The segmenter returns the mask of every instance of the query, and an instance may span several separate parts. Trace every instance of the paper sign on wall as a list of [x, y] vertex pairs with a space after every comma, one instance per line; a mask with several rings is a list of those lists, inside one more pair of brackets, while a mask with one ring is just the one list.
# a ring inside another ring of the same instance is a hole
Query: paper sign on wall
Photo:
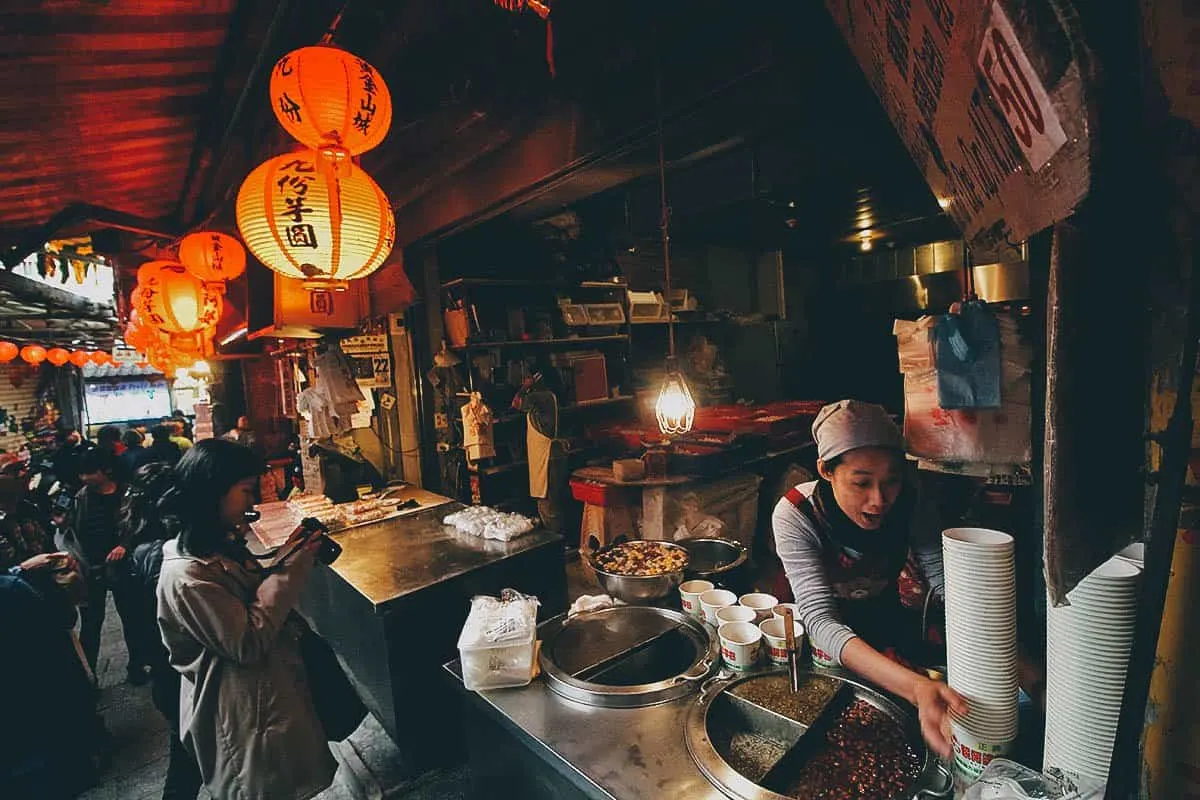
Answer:
[[344, 338], [340, 343], [343, 352], [347, 357], [357, 384], [363, 389], [390, 388], [393, 382], [390, 355], [388, 349], [388, 340], [386, 334], [373, 334]]

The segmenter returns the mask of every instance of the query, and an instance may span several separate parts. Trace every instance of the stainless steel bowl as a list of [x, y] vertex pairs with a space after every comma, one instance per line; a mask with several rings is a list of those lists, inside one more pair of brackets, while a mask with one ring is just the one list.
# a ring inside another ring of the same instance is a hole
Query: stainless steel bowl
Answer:
[[[586, 561], [599, 583], [606, 593], [627, 603], [636, 605], [653, 603], [666, 597], [682, 583], [687, 566], [671, 572], [650, 576], [640, 576], [624, 575], [606, 571], [596, 563], [596, 555], [603, 551], [586, 555]], [[687, 549], [668, 542], [657, 542], [667, 547], [678, 550], [687, 556]]]
[[719, 538], [695, 538], [682, 540], [678, 543], [688, 551], [689, 563], [686, 572], [689, 577], [708, 580], [718, 584], [726, 574], [735, 570], [746, 562], [748, 557], [748, 550], [737, 541]]

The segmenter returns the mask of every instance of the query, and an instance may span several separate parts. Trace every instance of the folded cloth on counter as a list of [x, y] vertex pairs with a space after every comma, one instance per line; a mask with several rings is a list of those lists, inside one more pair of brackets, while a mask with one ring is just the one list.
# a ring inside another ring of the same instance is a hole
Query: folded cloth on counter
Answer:
[[535, 526], [532, 520], [520, 514], [501, 512], [486, 506], [471, 506], [449, 515], [442, 520], [444, 524], [453, 526], [461, 532], [487, 539], [493, 539], [507, 542], [533, 530]]
[[568, 617], [575, 616], [576, 614], [597, 611], [613, 607], [617, 603], [610, 595], [604, 594], [598, 595], [582, 595], [573, 603], [568, 611]]

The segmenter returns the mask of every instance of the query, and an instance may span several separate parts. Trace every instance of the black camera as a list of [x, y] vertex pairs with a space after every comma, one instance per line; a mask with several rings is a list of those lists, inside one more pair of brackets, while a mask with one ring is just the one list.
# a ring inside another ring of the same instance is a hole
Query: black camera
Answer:
[[304, 531], [303, 538], [306, 540], [312, 536], [317, 535], [323, 537], [316, 554], [316, 559], [322, 563], [328, 565], [332, 564], [342, 554], [342, 547], [328, 535], [329, 529], [316, 518], [308, 517], [301, 520], [300, 527]]

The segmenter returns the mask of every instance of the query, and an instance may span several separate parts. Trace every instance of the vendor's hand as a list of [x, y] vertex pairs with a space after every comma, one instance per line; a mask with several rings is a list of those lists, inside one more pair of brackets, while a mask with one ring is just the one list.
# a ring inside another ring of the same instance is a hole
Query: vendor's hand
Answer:
[[123, 546], [117, 544], [108, 554], [106, 558], [106, 562], [111, 563], [119, 561], [125, 557], [127, 552]]
[[20, 563], [19, 567], [22, 571], [31, 572], [45, 569], [49, 569], [64, 561], [69, 563], [71, 558], [69, 554], [64, 552], [58, 552], [54, 553], [45, 553], [36, 555]]
[[913, 690], [913, 701], [918, 711], [922, 735], [931, 749], [943, 757], [949, 757], [952, 751], [951, 740], [951, 724], [952, 716], [965, 716], [968, 711], [967, 703], [963, 697], [944, 683], [922, 677], [917, 680]]

